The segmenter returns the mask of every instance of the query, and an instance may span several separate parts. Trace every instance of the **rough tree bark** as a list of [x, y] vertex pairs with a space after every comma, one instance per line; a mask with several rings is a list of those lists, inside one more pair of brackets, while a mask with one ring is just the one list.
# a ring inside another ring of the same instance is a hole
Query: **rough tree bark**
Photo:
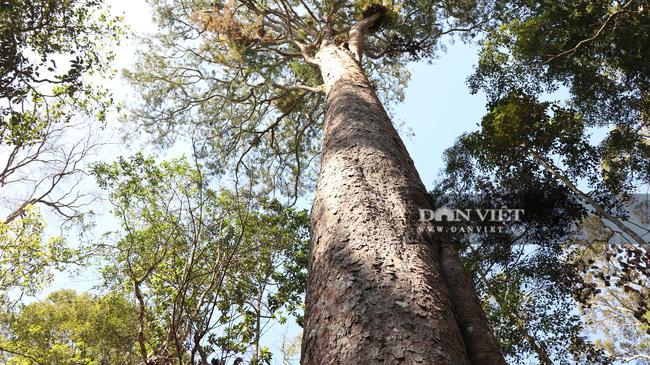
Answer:
[[[312, 234], [301, 363], [305, 365], [346, 364], [505, 364], [471, 284], [455, 252], [442, 251], [442, 242], [435, 242], [418, 228], [418, 209], [430, 206], [426, 190], [402, 141], [360, 66], [363, 33], [373, 24], [363, 23], [351, 30], [350, 50], [324, 41], [312, 61], [320, 67], [327, 96], [326, 103], [321, 168], [312, 213]], [[446, 262], [447, 268], [440, 267]]]

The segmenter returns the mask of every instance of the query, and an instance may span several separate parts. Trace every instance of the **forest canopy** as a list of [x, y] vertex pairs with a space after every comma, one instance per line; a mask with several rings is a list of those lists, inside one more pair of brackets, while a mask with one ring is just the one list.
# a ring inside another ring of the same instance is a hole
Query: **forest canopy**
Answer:
[[[646, 1], [459, 0], [455, 1], [148, 0], [156, 31], [137, 35], [105, 0], [5, 0], [0, 5], [0, 365], [76, 364], [193, 365], [390, 363], [394, 364], [650, 364], [650, 62], [650, 4]], [[433, 172], [416, 170], [396, 126], [415, 63], [436, 63], [450, 46], [477, 52], [477, 61], [465, 85], [469, 93], [487, 99], [482, 118], [464, 122], [477, 125], [446, 144], [440, 176], [428, 192], [419, 176]], [[511, 207], [525, 212], [509, 231], [431, 235], [417, 218], [417, 208], [476, 209]], [[126, 43], [134, 61], [119, 71], [114, 60]], [[90, 286], [75, 285], [75, 277], [92, 277]], [[113, 90], [110, 81], [119, 77], [125, 90]]]

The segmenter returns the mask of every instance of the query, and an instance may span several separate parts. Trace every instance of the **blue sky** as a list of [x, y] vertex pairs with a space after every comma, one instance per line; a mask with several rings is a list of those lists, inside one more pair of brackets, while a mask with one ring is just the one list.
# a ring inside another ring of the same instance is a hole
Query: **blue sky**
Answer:
[[403, 121], [412, 129], [414, 136], [405, 140], [408, 150], [425, 185], [430, 189], [438, 173], [443, 167], [442, 155], [445, 149], [449, 148], [462, 133], [478, 129], [477, 124], [485, 112], [486, 99], [483, 94], [471, 95], [465, 82], [478, 60], [477, 49], [459, 42], [447, 47], [447, 52], [440, 54], [433, 64], [419, 63], [411, 64], [412, 78], [406, 93], [406, 100], [396, 108], [396, 118]]

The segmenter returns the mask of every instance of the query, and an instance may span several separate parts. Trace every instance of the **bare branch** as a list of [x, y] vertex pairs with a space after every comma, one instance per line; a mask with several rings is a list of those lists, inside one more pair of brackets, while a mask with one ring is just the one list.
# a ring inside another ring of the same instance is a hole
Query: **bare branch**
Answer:
[[[0, 173], [0, 187], [4, 188], [0, 193], [0, 197], [3, 201], [5, 218], [3, 223], [9, 223], [23, 215], [28, 206], [41, 204], [50, 208], [61, 217], [68, 221], [82, 215], [81, 208], [91, 202], [90, 194], [79, 192], [79, 187], [83, 177], [87, 175], [83, 165], [88, 155], [100, 145], [92, 141], [92, 137], [89, 130], [87, 135], [73, 143], [65, 142], [81, 131], [78, 127], [84, 124], [83, 122], [75, 125], [49, 126], [37, 144], [13, 146], [4, 146], [10, 150], [8, 157], [2, 162], [5, 166]], [[13, 185], [10, 194], [5, 190], [8, 185]]]

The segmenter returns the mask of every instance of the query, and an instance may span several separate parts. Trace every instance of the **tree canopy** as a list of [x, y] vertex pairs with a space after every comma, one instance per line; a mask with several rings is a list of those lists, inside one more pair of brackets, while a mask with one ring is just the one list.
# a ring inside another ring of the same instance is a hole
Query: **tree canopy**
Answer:
[[[478, 1], [433, 2], [407, 1], [379, 3], [334, 1], [316, 2], [303, 0], [266, 2], [250, 1], [177, 1], [152, 3], [161, 30], [157, 37], [146, 40], [137, 66], [126, 75], [141, 92], [143, 100], [136, 114], [140, 124], [161, 143], [173, 141], [179, 134], [192, 135], [204, 142], [202, 153], [207, 156], [216, 171], [233, 170], [265, 188], [293, 197], [307, 193], [312, 185], [320, 144], [324, 101], [321, 76], [313, 57], [323, 42], [347, 44], [352, 41], [349, 34], [354, 25], [373, 13], [382, 18], [366, 39], [364, 66], [382, 100], [388, 106], [403, 99], [403, 90], [410, 76], [404, 64], [410, 59], [433, 59], [441, 35], [458, 31], [471, 34], [476, 27], [488, 22], [486, 13], [494, 4]], [[349, 48], [360, 47], [350, 43]]]
[[22, 145], [39, 139], [49, 124], [69, 121], [72, 116], [72, 110], [81, 108], [89, 110], [94, 102], [99, 104], [98, 118], [103, 121], [103, 111], [106, 107], [105, 90], [90, 87], [87, 75], [106, 70], [113, 55], [101, 46], [103, 41], [116, 40], [121, 31], [116, 19], [108, 16], [103, 10], [101, 1], [31, 1], [12, 0], [3, 2], [0, 8], [0, 68], [0, 99], [2, 103], [0, 110], [0, 140], [3, 144]]
[[88, 365], [111, 364], [135, 364], [135, 354], [133, 345], [136, 326], [136, 309], [130, 302], [116, 293], [96, 297], [88, 294], [78, 294], [71, 290], [62, 290], [51, 293], [45, 301], [28, 304], [17, 313], [2, 313], [0, 325], [0, 351], [3, 355], [3, 363], [14, 365], [46, 364], [63, 365], [84, 364]]
[[[465, 237], [468, 264], [472, 267], [503, 344], [513, 359], [533, 355], [542, 363], [571, 361], [561, 353], [589, 354], [589, 364], [647, 359], [648, 267], [647, 197], [633, 195], [644, 191], [650, 182], [648, 126], [648, 81], [646, 32], [650, 20], [646, 1], [577, 2], [512, 1], [506, 6], [510, 11], [496, 14], [498, 26], [490, 28], [482, 40], [479, 62], [468, 82], [472, 92], [484, 92], [488, 98], [487, 112], [476, 131], [462, 135], [447, 152], [445, 174], [435, 192], [441, 199], [460, 204], [480, 204], [523, 208], [526, 212], [521, 233], [491, 236]], [[588, 341], [578, 333], [593, 333], [604, 336], [604, 340]], [[560, 302], [572, 310], [562, 313], [548, 305]], [[510, 317], [506, 313], [521, 313], [520, 318]], [[568, 352], [555, 349], [569, 345]], [[442, 191], [455, 191], [446, 197]]]
[[[193, 150], [189, 157], [163, 159], [143, 152], [86, 166], [90, 153], [98, 147], [83, 127], [100, 133], [116, 100], [101, 84], [112, 72], [113, 50], [126, 31], [101, 0], [7, 0], [0, 2], [0, 234], [0, 363], [16, 365], [53, 364], [272, 364], [278, 359], [262, 338], [269, 326], [295, 321], [301, 327], [308, 266], [309, 212], [300, 209], [313, 191], [321, 151], [328, 90], [318, 52], [331, 43], [353, 56], [388, 111], [402, 100], [410, 77], [407, 62], [430, 62], [443, 55], [446, 34], [480, 46], [478, 65], [468, 79], [469, 91], [487, 95], [486, 111], [476, 131], [465, 132], [445, 154], [445, 170], [430, 196], [435, 205], [466, 209], [505, 207], [524, 209], [523, 219], [502, 232], [451, 235], [474, 279], [474, 285], [503, 352], [511, 363], [570, 364], [650, 363], [650, 236], [648, 202], [635, 196], [650, 185], [650, 4], [646, 1], [458, 0], [354, 1], [332, 0], [195, 0], [150, 1], [158, 32], [142, 40], [136, 64], [123, 74], [140, 96], [126, 118], [128, 139], [136, 128], [163, 150], [181, 139]], [[83, 251], [66, 231], [50, 235], [54, 216], [67, 222], [89, 222], [91, 195], [82, 191], [86, 175], [93, 175], [110, 211], [110, 230], [93, 240], [91, 251]], [[33, 298], [51, 283], [55, 272], [88, 263], [102, 276], [91, 292], [54, 291], [41, 301]], [[285, 355], [297, 352], [293, 342]]]
[[284, 322], [288, 314], [299, 315], [305, 282], [308, 216], [306, 212], [284, 207], [276, 201], [263, 199], [258, 201], [238, 197], [228, 191], [212, 189], [202, 170], [183, 159], [156, 164], [153, 159], [138, 155], [112, 164], [97, 164], [94, 170], [100, 185], [109, 190], [115, 216], [121, 224], [114, 244], [107, 243], [105, 254], [107, 263], [102, 269], [108, 288], [127, 293], [137, 302], [138, 323], [137, 340], [138, 352], [142, 362], [157, 358], [176, 363], [194, 363], [200, 359], [205, 364], [212, 357], [224, 361], [241, 356], [248, 356], [254, 364], [270, 363], [270, 353], [260, 345], [260, 337], [269, 320]]
[[1, 197], [0, 214], [0, 268], [3, 278], [0, 282], [0, 295], [5, 305], [11, 291], [13, 298], [32, 294], [50, 281], [52, 275], [50, 268], [72, 262], [75, 251], [63, 237], [48, 237], [46, 221], [53, 221], [47, 214], [52, 213], [67, 222], [74, 221], [78, 223], [87, 212], [84, 208], [93, 198], [79, 187], [86, 172], [84, 167], [85, 159], [97, 146], [83, 127], [86, 120], [98, 126], [102, 123], [112, 102], [106, 89], [92, 82], [91, 77], [110, 74], [112, 57], [111, 46], [117, 43], [122, 30], [116, 18], [108, 15], [102, 1], [17, 1], [9, 0], [0, 4], [0, 180]]

